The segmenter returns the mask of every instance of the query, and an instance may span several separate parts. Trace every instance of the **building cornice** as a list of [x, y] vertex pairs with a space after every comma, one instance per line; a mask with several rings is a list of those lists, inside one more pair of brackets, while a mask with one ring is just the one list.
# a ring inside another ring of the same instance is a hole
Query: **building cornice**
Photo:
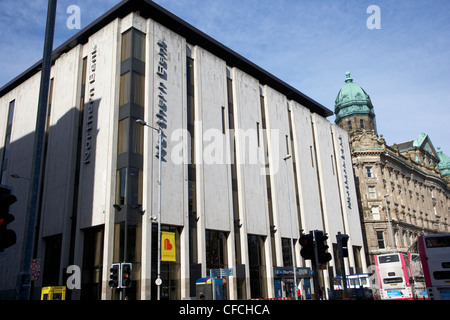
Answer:
[[[412, 164], [408, 163], [408, 161], [401, 158], [397, 155], [390, 151], [386, 149], [383, 154], [388, 157], [395, 160], [399, 163], [406, 166], [412, 170], [431, 180], [432, 179], [436, 180], [442, 184], [442, 186], [450, 191], [450, 186], [449, 186], [447, 181], [442, 177], [438, 176], [437, 174], [429, 173], [416, 166]], [[435, 171], [435, 169], [428, 169], [431, 170]]]
[[[410, 158], [406, 157], [400, 153], [398, 149], [386, 145], [384, 138], [381, 138], [379, 142], [375, 135], [371, 135], [364, 131], [362, 134], [356, 134], [352, 135], [352, 144], [351, 153], [353, 159], [359, 159], [365, 156], [379, 156], [381, 161], [381, 157], [384, 156], [394, 161], [399, 165], [407, 168], [415, 174], [422, 176], [424, 180], [433, 180], [438, 183], [445, 189], [450, 192], [450, 184], [445, 178], [441, 176], [438, 169], [430, 167], [421, 168], [421, 164], [416, 162]], [[357, 145], [357, 148], [353, 148], [353, 145]]]

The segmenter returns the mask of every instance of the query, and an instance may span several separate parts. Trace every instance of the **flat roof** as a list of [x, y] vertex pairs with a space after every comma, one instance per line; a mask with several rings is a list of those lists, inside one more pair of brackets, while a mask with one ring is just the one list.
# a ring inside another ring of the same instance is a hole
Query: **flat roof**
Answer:
[[[64, 53], [67, 52], [79, 44], [83, 44], [87, 43], [90, 36], [117, 18], [123, 18], [129, 14], [134, 12], [147, 19], [150, 18], [185, 38], [188, 43], [193, 45], [197, 45], [212, 53], [226, 62], [228, 66], [237, 68], [257, 79], [263, 85], [267, 85], [283, 94], [290, 100], [295, 100], [312, 111], [324, 117], [333, 115], [332, 111], [268, 72], [212, 38], [196, 28], [150, 0], [124, 0], [105, 13], [58, 47], [52, 51], [52, 63]], [[0, 98], [8, 92], [41, 70], [42, 63], [42, 59], [36, 63], [1, 88], [0, 89]]]

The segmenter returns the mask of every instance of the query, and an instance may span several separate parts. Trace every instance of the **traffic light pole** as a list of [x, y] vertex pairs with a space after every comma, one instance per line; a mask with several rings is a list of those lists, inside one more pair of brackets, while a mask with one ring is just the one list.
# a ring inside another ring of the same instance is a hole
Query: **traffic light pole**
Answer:
[[124, 263], [113, 263], [110, 269], [110, 276], [109, 287], [119, 290], [119, 300], [125, 300], [126, 296], [126, 288], [131, 288], [132, 274], [132, 263], [128, 263], [122, 262]]
[[341, 273], [343, 284], [345, 298], [348, 297], [348, 293], [347, 284], [346, 274], [345, 270], [343, 252], [342, 247], [340, 247], [339, 250], [339, 257], [340, 263]]
[[[319, 273], [319, 266], [322, 266], [321, 270], [326, 269], [327, 264], [332, 258], [331, 254], [327, 252], [329, 247], [326, 241], [328, 238], [327, 234], [319, 230], [309, 231], [309, 234], [301, 234], [299, 241], [302, 248], [300, 252], [301, 256], [306, 260], [311, 260], [313, 276], [314, 292], [317, 299], [321, 299], [319, 295], [321, 290], [320, 287], [318, 275]], [[326, 298], [325, 292], [322, 292], [322, 296]], [[324, 282], [323, 286], [325, 289], [325, 278], [323, 277]]]
[[338, 249], [340, 265], [344, 291], [344, 295], [343, 299], [345, 300], [348, 296], [348, 292], [346, 275], [344, 262], [344, 258], [343, 239], [346, 236], [348, 240], [348, 236], [346, 235], [341, 234], [341, 232], [338, 232], [337, 237], [336, 235]]
[[318, 261], [317, 244], [315, 235], [315, 231], [310, 231], [310, 236], [311, 234], [314, 240], [314, 259], [311, 259], [312, 265], [313, 274], [314, 290], [316, 298], [317, 301], [321, 298], [319, 296], [320, 288], [318, 276], [318, 271], [319, 273], [318, 266]]
[[293, 227], [292, 216], [290, 198], [289, 185], [288, 181], [287, 160], [292, 157], [290, 156], [292, 155], [288, 155], [283, 159], [285, 162], [286, 186], [287, 188], [288, 203], [290, 224], [291, 240], [290, 238], [291, 244], [291, 252], [293, 267], [294, 292], [295, 300], [298, 300], [298, 290], [296, 274], [296, 263], [294, 247], [293, 234]]
[[17, 280], [18, 300], [30, 300], [30, 296], [31, 280], [30, 269], [35, 237], [36, 221], [38, 211], [41, 177], [43, 162], [43, 146], [46, 122], [50, 75], [51, 63], [51, 58], [53, 46], [57, 0], [48, 0], [48, 6], [42, 65], [41, 77], [37, 117], [36, 124], [32, 169], [30, 192], [28, 200], [28, 205], [21, 263], [21, 270]]

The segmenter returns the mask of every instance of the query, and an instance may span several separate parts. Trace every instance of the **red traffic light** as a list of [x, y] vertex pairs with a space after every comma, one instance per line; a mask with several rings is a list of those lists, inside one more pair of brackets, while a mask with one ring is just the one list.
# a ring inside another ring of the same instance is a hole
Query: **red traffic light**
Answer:
[[10, 214], [6, 214], [5, 216], [0, 217], [0, 227], [3, 227], [1, 226], [6, 225], [10, 223], [15, 220], [15, 217], [14, 216]]

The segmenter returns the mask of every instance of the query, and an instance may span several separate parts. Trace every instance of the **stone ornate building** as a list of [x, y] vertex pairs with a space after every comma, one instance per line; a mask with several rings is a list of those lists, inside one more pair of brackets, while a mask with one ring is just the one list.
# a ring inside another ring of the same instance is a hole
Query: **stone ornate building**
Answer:
[[[369, 95], [350, 78], [350, 73], [347, 73], [345, 84], [339, 92], [335, 104], [336, 123], [349, 132], [354, 173], [356, 182], [363, 231], [369, 264], [373, 264], [373, 255], [390, 252], [394, 249], [404, 253], [420, 234], [441, 233], [450, 231], [449, 221], [450, 211], [450, 158], [439, 149], [434, 147], [428, 134], [420, 134], [417, 139], [389, 146], [383, 136], [377, 134], [375, 115]], [[392, 232], [389, 227], [389, 219], [391, 226]]]

